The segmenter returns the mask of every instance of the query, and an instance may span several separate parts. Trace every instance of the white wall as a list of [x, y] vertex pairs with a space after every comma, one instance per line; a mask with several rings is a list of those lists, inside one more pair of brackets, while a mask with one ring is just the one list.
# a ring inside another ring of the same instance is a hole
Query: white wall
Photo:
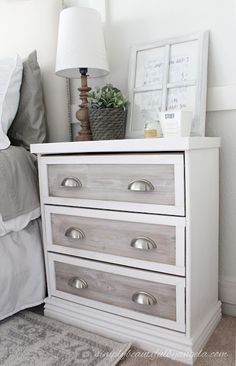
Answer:
[[168, 0], [107, 0], [107, 5], [109, 24], [109, 49], [111, 73], [110, 78], [113, 83], [127, 93], [128, 66], [130, 49], [133, 44], [142, 43], [201, 30], [210, 29], [210, 39], [208, 84], [210, 88], [208, 94], [208, 109], [214, 111], [207, 114], [206, 132], [208, 136], [222, 136], [222, 142], [220, 166], [220, 294], [223, 301], [228, 304], [235, 304], [234, 308], [230, 305], [225, 305], [225, 310], [230, 310], [236, 314], [236, 183], [236, 171], [235, 167], [236, 157], [236, 46], [235, 38], [236, 30], [236, 2], [232, 0], [180, 0], [176, 1]]
[[209, 86], [235, 84], [236, 80], [236, 44], [235, 40], [236, 24], [236, 2], [233, 0], [177, 0], [179, 1], [165, 0], [107, 0], [110, 24], [110, 44], [111, 66], [114, 81], [118, 84], [125, 90], [127, 83], [126, 81], [130, 47], [134, 44], [166, 38], [169, 36], [175, 36], [200, 30], [211, 30], [211, 35], [209, 69]]
[[56, 47], [58, 20], [59, 13], [61, 9], [61, 0], [0, 0], [0, 57], [17, 51], [22, 58], [26, 57], [32, 50], [37, 49], [38, 53], [38, 59], [42, 70], [45, 100], [47, 112], [49, 136], [49, 139], [53, 141], [61, 141], [68, 140], [69, 133], [67, 113], [67, 109], [65, 87], [65, 79], [57, 77], [54, 72], [55, 64]]
[[236, 145], [235, 141], [236, 131], [236, 113], [235, 109], [230, 111], [212, 112], [207, 114], [206, 134], [209, 136], [220, 136], [222, 140], [222, 147], [220, 153], [220, 280], [219, 284], [220, 292], [220, 297], [223, 302], [223, 309], [225, 313], [236, 316]]

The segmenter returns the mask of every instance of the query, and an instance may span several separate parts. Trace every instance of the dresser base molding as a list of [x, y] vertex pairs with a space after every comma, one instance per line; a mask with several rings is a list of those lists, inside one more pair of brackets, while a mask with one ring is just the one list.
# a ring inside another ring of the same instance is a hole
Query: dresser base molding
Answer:
[[106, 337], [111, 337], [116, 340], [130, 342], [134, 345], [150, 352], [156, 353], [169, 358], [192, 365], [196, 357], [202, 349], [211, 335], [221, 318], [221, 304], [219, 301], [201, 324], [196, 333], [190, 338], [183, 334], [136, 321], [113, 314], [105, 312], [54, 297], [45, 299], [45, 308], [44, 315], [72, 325], [77, 326], [92, 332], [98, 333]]

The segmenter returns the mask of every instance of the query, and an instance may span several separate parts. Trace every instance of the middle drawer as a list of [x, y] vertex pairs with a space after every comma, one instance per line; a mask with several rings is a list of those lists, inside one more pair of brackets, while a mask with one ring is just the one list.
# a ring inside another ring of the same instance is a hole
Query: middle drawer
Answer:
[[50, 206], [45, 206], [45, 218], [47, 249], [50, 251], [109, 262], [139, 268], [184, 276], [185, 274], [185, 218], [181, 217], [177, 217], [130, 213], [112, 211], [85, 209], [68, 207]]

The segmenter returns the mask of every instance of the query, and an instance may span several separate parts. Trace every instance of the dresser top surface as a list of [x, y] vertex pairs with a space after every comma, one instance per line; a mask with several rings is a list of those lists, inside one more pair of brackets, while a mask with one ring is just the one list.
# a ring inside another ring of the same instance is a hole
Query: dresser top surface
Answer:
[[91, 141], [69, 142], [46, 143], [42, 144], [33, 144], [29, 147], [32, 153], [45, 155], [56, 154], [65, 154], [88, 153], [118, 153], [125, 152], [123, 153], [132, 152], [164, 152], [185, 151], [199, 149], [220, 148], [220, 138], [216, 137], [187, 137], [183, 138], [164, 138], [142, 139], [133, 139], [113, 140]]

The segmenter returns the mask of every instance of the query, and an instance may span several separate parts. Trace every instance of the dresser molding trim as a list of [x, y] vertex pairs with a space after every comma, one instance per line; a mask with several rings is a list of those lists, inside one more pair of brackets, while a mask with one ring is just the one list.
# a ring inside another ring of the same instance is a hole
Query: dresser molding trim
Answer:
[[[95, 208], [125, 211], [152, 213], [184, 216], [185, 212], [184, 187], [184, 158], [183, 153], [164, 154], [159, 154], [158, 156], [155, 154], [129, 154], [123, 153], [118, 156], [113, 154], [107, 155], [95, 155], [91, 156], [79, 155], [44, 157], [41, 158], [42, 193], [41, 200], [47, 204], [54, 204], [79, 207]], [[50, 196], [49, 189], [48, 165], [62, 165], [66, 164], [71, 165], [75, 164], [82, 165], [80, 164], [107, 165], [128, 165], [132, 164], [143, 165], [153, 165], [154, 169], [157, 165], [174, 165], [174, 187], [175, 201], [173, 205], [168, 205], [160, 204], [127, 202], [112, 200], [107, 201], [105, 200], [90, 199], [84, 198], [70, 198], [66, 197]]]
[[[106, 310], [109, 312], [116, 312], [124, 317], [133, 318], [135, 313], [140, 322], [149, 322], [156, 325], [181, 332], [185, 332], [185, 278], [182, 277], [165, 274], [120, 266], [110, 264], [101, 262], [97, 262], [85, 259], [76, 258], [69, 256], [64, 256], [59, 254], [49, 253], [48, 256], [50, 277], [51, 281], [48, 287], [49, 296], [57, 296], [64, 299], [101, 310]], [[165, 319], [157, 316], [156, 319], [153, 315], [149, 315], [135, 312], [134, 310], [124, 308], [97, 301], [57, 290], [56, 285], [54, 262], [59, 262], [74, 265], [80, 267], [86, 268], [118, 275], [125, 276], [131, 279], [137, 279], [160, 283], [168, 285], [172, 285], [176, 286], [176, 320]]]
[[82, 142], [84, 141], [76, 142], [64, 142], [56, 143], [34, 144], [30, 146], [32, 153], [41, 154], [60, 154], [94, 153], [133, 152], [133, 153], [150, 152], [182, 151], [185, 151], [195, 149], [199, 149], [218, 148], [220, 145], [220, 138], [216, 137], [184, 137], [180, 138], [171, 138], [137, 139], [109, 140]]
[[[55, 206], [45, 206], [45, 215], [46, 237], [47, 248], [49, 251], [69, 255], [109, 262], [117, 264], [123, 265], [171, 274], [183, 276], [185, 275], [185, 245], [182, 244], [185, 242], [185, 217], [178, 217], [155, 215], [151, 215], [136, 213], [105, 211], [106, 210], [100, 211], [90, 209]], [[114, 255], [101, 252], [63, 246], [54, 244], [52, 239], [51, 214], [78, 215], [89, 218], [90, 217], [97, 217], [101, 219], [111, 220], [124, 221], [129, 222], [165, 225], [173, 225], [176, 229], [176, 246], [175, 250], [176, 260], [176, 264], [172, 265], [137, 259], [129, 257]]]
[[99, 200], [85, 199], [78, 199], [58, 197], [43, 197], [44, 204], [67, 206], [86, 208], [91, 208], [116, 211], [135, 212], [154, 214], [160, 214], [178, 216], [184, 216], [184, 209], [183, 207], [163, 205], [164, 206], [152, 204], [136, 203], [132, 203], [132, 209], [130, 203], [119, 201], [121, 202], [110, 201], [108, 202]]
[[106, 337], [110, 337], [119, 341], [130, 342], [134, 345], [150, 352], [165, 356], [177, 361], [193, 365], [195, 359], [194, 354], [199, 354], [203, 346], [214, 330], [221, 318], [221, 304], [219, 301], [204, 320], [200, 329], [190, 338], [183, 334], [173, 331], [158, 327], [145, 323], [140, 324], [138, 321], [84, 306], [54, 297], [50, 297], [45, 300], [45, 316], [73, 325], [92, 332], [97, 332]]

